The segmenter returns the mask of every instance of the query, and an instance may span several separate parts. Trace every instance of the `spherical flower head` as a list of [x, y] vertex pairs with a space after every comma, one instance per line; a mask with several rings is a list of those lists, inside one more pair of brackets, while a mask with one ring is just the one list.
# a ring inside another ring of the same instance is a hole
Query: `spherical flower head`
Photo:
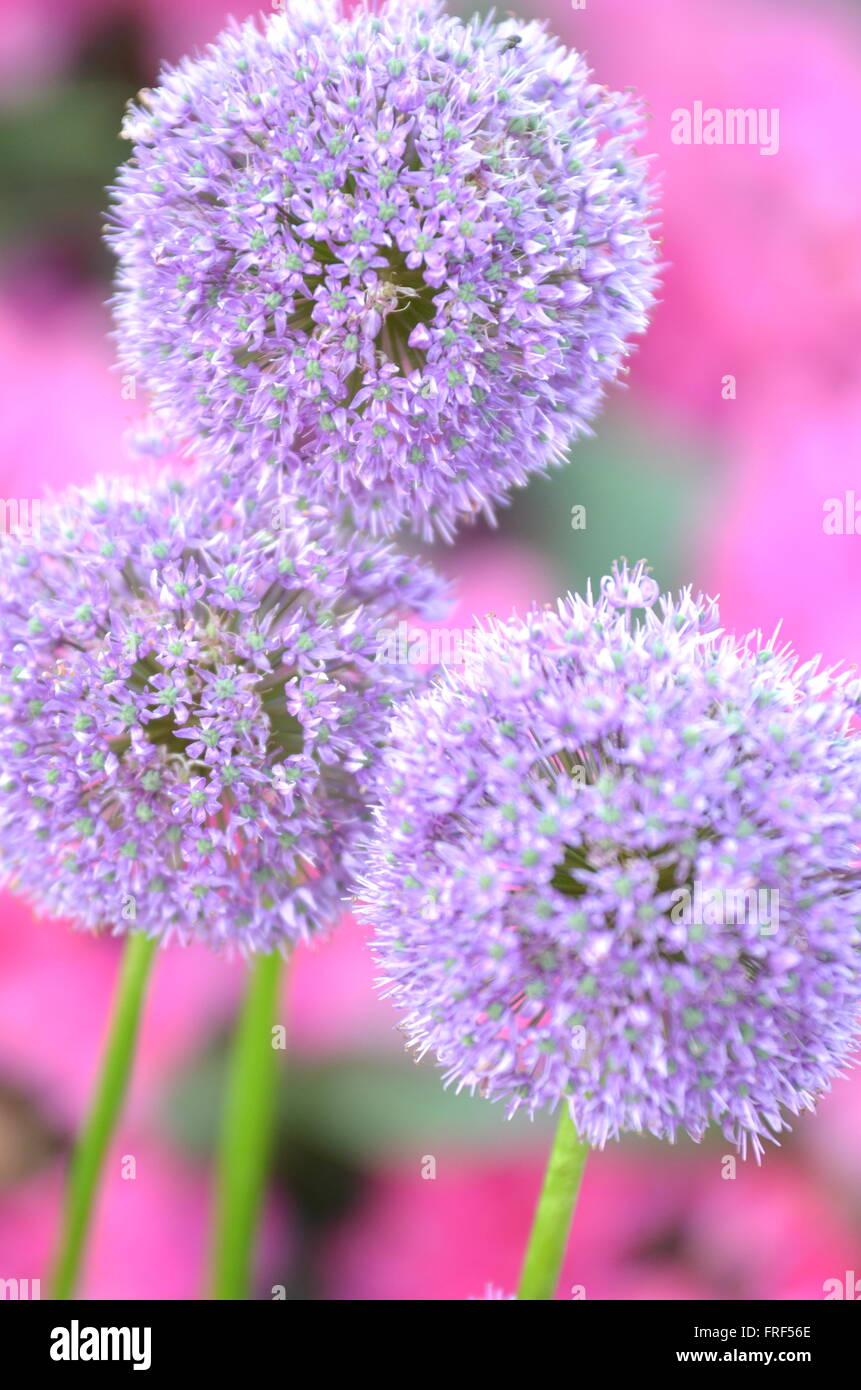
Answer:
[[163, 477], [144, 489], [118, 480], [68, 494], [43, 517], [40, 540], [5, 539], [0, 551], [0, 872], [39, 907], [92, 928], [141, 929], [150, 935], [265, 951], [309, 936], [335, 920], [351, 879], [370, 774], [392, 702], [408, 688], [407, 669], [388, 662], [380, 648], [379, 625], [404, 611], [426, 612], [440, 593], [437, 578], [382, 543], [340, 533], [322, 513], [296, 511], [285, 499], [266, 507], [225, 506], [215, 479], [187, 486]]
[[424, 534], [450, 534], [455, 520], [492, 510], [511, 488], [562, 457], [572, 437], [585, 431], [653, 301], [655, 253], [645, 163], [633, 153], [641, 116], [634, 100], [595, 84], [581, 56], [564, 48], [536, 23], [447, 17], [439, 4], [391, 0], [354, 9], [316, 1], [225, 31], [203, 57], [182, 62], [132, 106], [123, 129], [135, 152], [118, 176], [108, 238], [120, 261], [115, 309], [121, 358], [175, 431], [245, 475], [278, 465], [310, 499], [344, 497], [361, 523], [382, 533], [406, 519]]
[[469, 660], [399, 707], [380, 769], [377, 820], [363, 891], [386, 989], [404, 1015], [403, 1028], [418, 1054], [434, 1053], [451, 1081], [528, 1112], [565, 1103], [582, 1138], [597, 1146], [627, 1130], [673, 1139], [680, 1130], [699, 1140], [713, 1121], [744, 1153], [785, 1128], [784, 1113], [810, 1108], [852, 1051], [861, 994], [861, 894], [858, 869], [861, 812], [861, 752], [851, 724], [860, 699], [857, 685], [753, 634], [741, 642], [721, 633], [716, 605], [690, 592], [661, 597], [644, 568], [622, 565], [592, 594], [485, 629]]

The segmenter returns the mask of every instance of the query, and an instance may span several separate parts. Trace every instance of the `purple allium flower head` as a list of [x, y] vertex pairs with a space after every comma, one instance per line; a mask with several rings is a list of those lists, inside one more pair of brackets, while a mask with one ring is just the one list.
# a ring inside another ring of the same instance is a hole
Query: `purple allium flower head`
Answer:
[[379, 542], [341, 532], [322, 513], [294, 511], [280, 498], [272, 509], [223, 503], [215, 479], [188, 486], [163, 476], [145, 489], [116, 480], [67, 494], [44, 518], [40, 542], [5, 538], [0, 553], [0, 871], [38, 906], [95, 928], [136, 926], [153, 935], [264, 950], [308, 936], [334, 920], [350, 882], [370, 771], [393, 701], [406, 690], [408, 672], [382, 659], [378, 628], [397, 614], [432, 609], [441, 590], [435, 575]]
[[376, 951], [413, 1048], [436, 1054], [449, 1080], [528, 1111], [566, 1101], [580, 1134], [595, 1146], [630, 1129], [673, 1139], [680, 1129], [698, 1140], [712, 1121], [745, 1153], [786, 1127], [783, 1113], [810, 1109], [853, 1050], [861, 992], [861, 892], [858, 865], [861, 830], [861, 740], [852, 733], [859, 686], [753, 634], [741, 642], [722, 633], [715, 603], [690, 592], [661, 597], [642, 565], [615, 567], [596, 599], [570, 596], [553, 608], [485, 628], [468, 664], [450, 670], [395, 711], [389, 745], [379, 766], [381, 791], [363, 891], [364, 911], [377, 926]]
[[118, 177], [108, 238], [120, 261], [115, 309], [122, 362], [142, 382], [174, 431], [246, 475], [278, 463], [311, 499], [345, 498], [359, 522], [385, 532], [406, 517], [418, 531], [450, 534], [455, 519], [493, 510], [512, 486], [561, 458], [572, 435], [585, 431], [653, 301], [655, 253], [645, 162], [633, 153], [641, 116], [634, 100], [595, 84], [584, 62], [533, 23], [447, 17], [437, 1], [384, 0], [359, 6], [350, 17], [336, 0], [299, 1], [264, 23], [229, 27], [203, 57], [184, 61], [132, 107], [123, 129], [135, 152]]

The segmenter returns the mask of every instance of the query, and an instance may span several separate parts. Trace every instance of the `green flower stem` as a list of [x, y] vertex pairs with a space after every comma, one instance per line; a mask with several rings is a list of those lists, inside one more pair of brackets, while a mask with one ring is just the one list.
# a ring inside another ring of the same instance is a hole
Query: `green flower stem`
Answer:
[[278, 1052], [273, 1047], [272, 1029], [277, 1021], [279, 983], [283, 958], [276, 952], [255, 957], [251, 966], [246, 996], [237, 1026], [229, 1069], [220, 1146], [217, 1160], [211, 1298], [219, 1300], [245, 1300], [249, 1295], [255, 1232], [264, 1196], [274, 1125]]
[[107, 1151], [123, 1106], [133, 1063], [144, 999], [157, 942], [140, 932], [133, 932], [127, 937], [101, 1069], [90, 1111], [76, 1145], [71, 1165], [61, 1232], [61, 1240], [52, 1278], [52, 1298], [66, 1301], [74, 1297], [98, 1188]]
[[589, 1147], [579, 1139], [565, 1102], [559, 1121], [530, 1235], [517, 1295], [518, 1300], [550, 1300], [554, 1297], [564, 1256]]

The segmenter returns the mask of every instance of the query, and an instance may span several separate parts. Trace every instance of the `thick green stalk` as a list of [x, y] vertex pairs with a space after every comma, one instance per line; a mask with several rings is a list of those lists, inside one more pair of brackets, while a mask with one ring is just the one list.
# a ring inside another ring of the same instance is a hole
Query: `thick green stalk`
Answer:
[[532, 1227], [517, 1295], [519, 1300], [552, 1300], [555, 1294], [589, 1148], [578, 1137], [567, 1107], [564, 1102]]
[[127, 938], [107, 1041], [96, 1089], [90, 1111], [76, 1145], [70, 1170], [59, 1249], [52, 1278], [52, 1298], [66, 1301], [74, 1297], [105, 1157], [124, 1103], [136, 1046], [144, 998], [157, 943], [140, 932], [134, 932]]
[[277, 1051], [273, 1046], [272, 1028], [277, 1024], [278, 992], [282, 961], [280, 953], [256, 956], [251, 966], [245, 1000], [237, 1025], [229, 1069], [216, 1176], [211, 1298], [221, 1300], [243, 1300], [249, 1296], [255, 1233], [263, 1201], [274, 1126], [277, 1068]]

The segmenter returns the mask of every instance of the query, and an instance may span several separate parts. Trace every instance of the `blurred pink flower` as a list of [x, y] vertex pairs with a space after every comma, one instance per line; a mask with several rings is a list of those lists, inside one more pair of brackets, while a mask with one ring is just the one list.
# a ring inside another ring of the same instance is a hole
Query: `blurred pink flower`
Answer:
[[3, 104], [8, 104], [24, 95], [36, 84], [56, 77], [71, 60], [77, 42], [95, 21], [111, 9], [115, 0], [0, 0], [0, 83]]
[[133, 0], [145, 26], [148, 58], [151, 64], [158, 67], [164, 62], [176, 63], [182, 57], [199, 51], [216, 37], [226, 25], [228, 18], [233, 17], [240, 21], [275, 8], [260, 0], [256, 4], [243, 0], [232, 3], [227, 0], [187, 0], [182, 4], [177, 4], [172, 0]]
[[857, 618], [857, 596], [861, 582], [861, 514], [858, 519], [858, 534], [829, 534], [825, 529], [828, 502], [839, 504], [838, 519], [848, 510], [854, 514], [853, 495], [861, 502], [858, 460], [861, 455], [861, 404], [853, 393], [836, 395], [812, 389], [804, 378], [787, 377], [743, 412], [719, 504], [710, 517], [698, 581], [721, 596], [721, 617], [728, 628], [742, 631], [758, 626], [770, 634], [782, 619], [782, 633], [805, 659], [821, 652], [829, 662], [861, 659], [861, 630]]
[[[822, 1298], [824, 1281], [861, 1265], [861, 1243], [841, 1230], [841, 1220], [791, 1162], [778, 1159], [760, 1169], [739, 1163], [736, 1180], [723, 1180], [719, 1155], [636, 1156], [632, 1152], [591, 1156], [559, 1287], [559, 1299], [661, 1300]], [[540, 1163], [466, 1163], [440, 1156], [435, 1180], [422, 1180], [418, 1157], [409, 1175], [400, 1167], [377, 1176], [360, 1215], [332, 1242], [328, 1252], [329, 1296], [339, 1300], [461, 1300], [473, 1296], [489, 1282], [509, 1290], [515, 1287], [542, 1174]]]
[[[108, 1158], [79, 1296], [88, 1299], [190, 1300], [205, 1297], [209, 1212], [208, 1181], [202, 1170], [183, 1161], [159, 1145], [125, 1133]], [[0, 1194], [0, 1278], [42, 1279], [41, 1297], [47, 1298], [50, 1267], [54, 1252], [62, 1201], [62, 1165], [57, 1163]], [[284, 1260], [288, 1234], [286, 1214], [279, 1201], [268, 1202], [257, 1264], [258, 1283], [264, 1289], [277, 1280]], [[131, 1171], [128, 1158], [134, 1158], [134, 1177], [122, 1175]]]
[[79, 51], [101, 27], [123, 17], [135, 16], [141, 27], [148, 50], [146, 55], [154, 69], [166, 59], [174, 61], [213, 38], [231, 14], [241, 18], [258, 11], [262, 6], [243, 3], [231, 4], [221, 0], [187, 0], [180, 5], [167, 0], [0, 0], [0, 78], [4, 103], [25, 96], [34, 85], [63, 77], [71, 68]]
[[[199, 1173], [180, 1164], [175, 1157], [151, 1146], [129, 1143], [122, 1153], [134, 1155], [137, 1171], [133, 1181], [121, 1177], [119, 1151], [107, 1165], [104, 1189], [98, 1207], [82, 1291], [83, 1298], [191, 1299], [201, 1295], [206, 1215], [206, 1187]], [[57, 1236], [62, 1196], [62, 1176], [59, 1163], [0, 1195], [0, 1272], [4, 1277], [42, 1279], [42, 1298], [48, 1297], [48, 1278]]]
[[85, 483], [98, 473], [132, 471], [134, 467], [122, 445], [123, 433], [141, 413], [142, 405], [135, 400], [123, 400], [121, 377], [112, 371], [113, 353], [106, 336], [110, 325], [105, 310], [90, 298], [73, 296], [46, 303], [37, 284], [28, 284], [24, 293], [10, 293], [8, 286], [0, 300], [0, 358], [3, 362], [3, 408], [0, 412], [0, 491], [4, 497], [44, 497], [48, 489], [59, 489], [70, 483]]
[[738, 1164], [735, 1179], [723, 1181], [715, 1164], [705, 1176], [689, 1215], [689, 1236], [699, 1267], [716, 1288], [727, 1290], [718, 1296], [747, 1300], [822, 1300], [825, 1281], [842, 1277], [846, 1269], [861, 1268], [861, 1236], [850, 1231], [844, 1214], [790, 1158], [772, 1158], [760, 1168], [752, 1164]]
[[369, 932], [349, 915], [326, 938], [298, 950], [292, 960], [285, 989], [284, 1012], [290, 1046], [304, 1053], [335, 1053], [351, 1049], [399, 1046], [391, 1012], [378, 999], [373, 983], [376, 971], [367, 942]]
[[[328, 1252], [329, 1287], [326, 1296], [338, 1300], [463, 1300], [481, 1291], [488, 1282], [508, 1290], [515, 1288], [541, 1179], [541, 1162], [510, 1161], [505, 1164], [486, 1159], [468, 1162], [439, 1155], [435, 1180], [423, 1180], [418, 1156], [408, 1175], [402, 1167], [379, 1175], [371, 1186], [366, 1204], [352, 1224], [333, 1240]], [[560, 1283], [560, 1298], [568, 1298], [582, 1285], [587, 1299], [661, 1297], [661, 1288], [674, 1299], [708, 1297], [707, 1289], [670, 1258], [637, 1253], [677, 1223], [691, 1178], [678, 1162], [660, 1168], [609, 1155], [594, 1156], [587, 1169], [573, 1236]]]
[[811, 1160], [815, 1162], [822, 1179], [832, 1191], [837, 1187], [856, 1208], [861, 1200], [861, 1166], [858, 1161], [861, 1150], [861, 1069], [856, 1068], [847, 1077], [836, 1084], [832, 1092], [819, 1104], [815, 1116], [807, 1116], [799, 1127], [798, 1136]]
[[467, 627], [474, 619], [492, 615], [507, 619], [515, 611], [522, 614], [529, 606], [553, 600], [557, 597], [549, 569], [536, 552], [527, 545], [492, 536], [480, 539], [468, 538], [453, 552], [443, 552], [437, 556], [439, 569], [449, 576], [454, 586], [455, 607], [446, 621], [449, 625]]
[[[74, 1128], [89, 1101], [100, 1058], [119, 965], [120, 940], [73, 931], [67, 923], [35, 919], [27, 907], [9, 894], [0, 895], [0, 1076], [37, 1096], [40, 1106], [58, 1125]], [[204, 1045], [218, 1025], [227, 1018], [241, 986], [243, 965], [220, 960], [204, 948], [170, 947], [157, 956], [145, 1011], [127, 1114], [129, 1122], [148, 1112], [164, 1079]]]
[[[662, 301], [632, 368], [631, 384], [650, 397], [719, 427], [732, 425], [735, 404], [721, 399], [722, 377], [735, 375], [739, 401], [749, 400], [790, 371], [803, 371], [815, 384], [831, 386], [858, 380], [861, 331], [861, 147], [855, 135], [861, 121], [861, 22], [857, 13], [826, 0], [807, 10], [776, 0], [607, 0], [574, 12], [567, 0], [533, 0], [524, 7], [546, 18], [565, 40], [585, 51], [601, 82], [637, 88], [653, 113], [642, 147], [657, 155], [666, 261]], [[704, 108], [779, 110], [779, 151], [769, 156], [752, 146], [673, 144], [673, 113], [701, 101]]]

